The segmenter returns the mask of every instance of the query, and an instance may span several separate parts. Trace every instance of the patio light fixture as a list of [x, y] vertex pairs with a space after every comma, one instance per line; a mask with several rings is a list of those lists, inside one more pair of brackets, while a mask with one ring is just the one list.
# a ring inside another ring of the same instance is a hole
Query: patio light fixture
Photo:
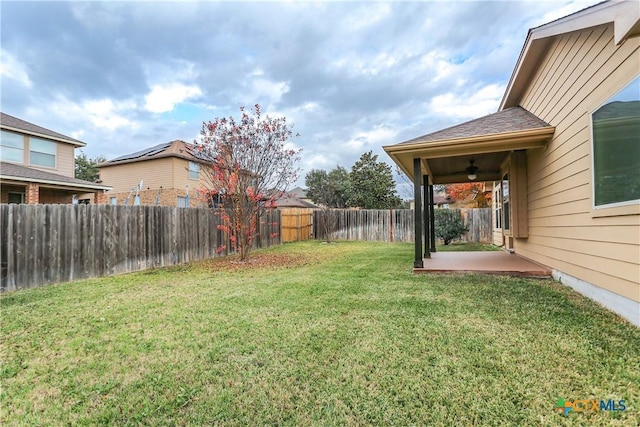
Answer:
[[468, 174], [468, 179], [472, 181], [476, 180], [477, 178], [477, 174], [478, 168], [474, 164], [475, 161], [473, 159], [469, 160], [470, 166], [467, 167], [466, 170]]

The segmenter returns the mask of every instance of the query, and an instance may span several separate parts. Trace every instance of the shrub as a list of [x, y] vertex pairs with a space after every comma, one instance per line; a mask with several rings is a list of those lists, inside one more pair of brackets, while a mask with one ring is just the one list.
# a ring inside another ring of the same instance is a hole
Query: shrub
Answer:
[[452, 240], [460, 237], [468, 231], [468, 227], [466, 227], [462, 218], [460, 211], [448, 209], [434, 209], [435, 229], [435, 236], [442, 239], [445, 245], [449, 245]]

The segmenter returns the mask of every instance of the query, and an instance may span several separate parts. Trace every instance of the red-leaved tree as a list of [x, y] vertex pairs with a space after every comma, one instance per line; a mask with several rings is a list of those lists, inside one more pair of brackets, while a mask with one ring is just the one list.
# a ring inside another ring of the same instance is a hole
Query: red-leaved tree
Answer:
[[470, 182], [466, 183], [448, 184], [445, 187], [447, 195], [458, 202], [467, 201], [467, 203], [472, 204], [476, 207], [483, 207], [490, 206], [491, 200], [491, 192], [484, 192], [484, 184], [479, 182]]
[[215, 194], [219, 203], [222, 224], [219, 228], [228, 234], [232, 247], [244, 262], [250, 253], [255, 237], [258, 235], [261, 215], [264, 209], [274, 206], [275, 201], [298, 176], [299, 170], [296, 165], [301, 150], [294, 149], [289, 141], [293, 136], [291, 128], [284, 117], [272, 118], [261, 114], [260, 106], [256, 104], [249, 114], [241, 107], [241, 118], [237, 121], [233, 117], [225, 118], [217, 118], [213, 121], [204, 122], [201, 131], [201, 141], [196, 142], [198, 156], [206, 160], [208, 164], [204, 171], [208, 184], [210, 194]]

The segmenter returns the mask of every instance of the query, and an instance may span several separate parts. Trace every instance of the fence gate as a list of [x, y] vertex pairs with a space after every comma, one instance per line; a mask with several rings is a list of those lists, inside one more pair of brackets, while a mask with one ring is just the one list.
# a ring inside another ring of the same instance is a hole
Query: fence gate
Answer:
[[313, 238], [313, 209], [285, 208], [287, 209], [281, 209], [281, 242], [289, 242], [309, 240]]

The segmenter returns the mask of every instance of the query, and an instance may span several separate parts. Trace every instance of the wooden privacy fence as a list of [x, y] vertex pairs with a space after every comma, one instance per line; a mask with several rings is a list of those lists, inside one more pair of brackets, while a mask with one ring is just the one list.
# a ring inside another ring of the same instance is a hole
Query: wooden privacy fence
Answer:
[[[336, 210], [327, 211], [319, 210], [314, 211], [314, 234], [316, 238], [322, 240], [327, 238], [324, 223], [328, 223], [331, 230], [330, 236], [331, 240], [353, 240], [399, 242], [414, 242], [414, 211], [406, 209], [394, 210]], [[463, 242], [471, 242], [488, 243], [492, 241], [492, 224], [490, 207], [480, 209], [459, 209], [465, 222], [469, 228], [469, 232], [456, 241]]]
[[314, 209], [288, 208], [286, 209], [280, 209], [281, 221], [281, 242], [287, 242], [302, 241], [312, 239], [314, 230], [313, 226], [314, 220]]
[[[204, 259], [231, 252], [228, 236], [217, 227], [221, 224], [220, 215], [211, 209], [144, 206], [80, 205], [34, 205], [2, 204], [0, 208], [0, 263], [2, 267], [1, 291], [35, 287], [46, 284], [124, 273]], [[280, 243], [279, 235], [280, 219], [279, 212], [275, 210], [265, 214], [261, 221], [260, 232], [255, 244], [258, 248]]]
[[326, 229], [325, 224], [328, 224], [328, 229], [333, 230], [330, 234], [330, 240], [354, 240], [396, 242], [413, 242], [414, 230], [413, 220], [414, 210], [366, 210], [336, 209], [334, 210], [315, 210], [314, 215], [314, 234], [318, 240], [326, 240]]
[[492, 208], [475, 208], [471, 209], [459, 209], [466, 226], [470, 229], [459, 239], [453, 241], [458, 242], [491, 243], [493, 239], [492, 232]]

